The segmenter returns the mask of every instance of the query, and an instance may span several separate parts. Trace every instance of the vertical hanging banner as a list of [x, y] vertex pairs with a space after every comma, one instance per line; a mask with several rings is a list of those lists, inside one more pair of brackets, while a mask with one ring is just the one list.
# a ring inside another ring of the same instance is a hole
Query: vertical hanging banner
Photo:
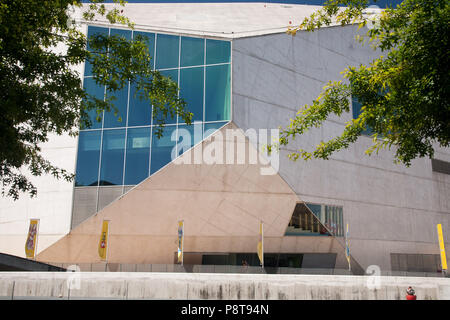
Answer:
[[184, 238], [184, 220], [182, 220], [178, 222], [178, 248], [177, 257], [178, 263], [184, 264], [183, 263], [183, 256]]
[[443, 233], [441, 224], [438, 224], [437, 226], [439, 245], [440, 249], [440, 253], [442, 269], [443, 272], [447, 272], [447, 262], [445, 250]]
[[348, 238], [349, 234], [349, 226], [347, 222], [346, 228], [346, 232], [345, 243], [346, 247], [345, 252], [347, 260], [348, 261], [349, 271], [351, 271], [351, 262], [349, 248], [349, 242]]
[[263, 244], [264, 237], [263, 234], [263, 223], [261, 220], [260, 224], [259, 233], [259, 239], [257, 247], [257, 252], [260, 262], [260, 264], [263, 268], [264, 266], [264, 254], [263, 249], [264, 251]]
[[108, 241], [109, 229], [109, 220], [103, 220], [102, 227], [102, 229], [99, 243], [98, 252], [101, 259], [102, 260], [106, 260], [107, 258]]
[[30, 219], [30, 222], [28, 234], [25, 246], [25, 253], [27, 258], [34, 258], [35, 256], [35, 252], [37, 247], [37, 243], [39, 224], [39, 219]]

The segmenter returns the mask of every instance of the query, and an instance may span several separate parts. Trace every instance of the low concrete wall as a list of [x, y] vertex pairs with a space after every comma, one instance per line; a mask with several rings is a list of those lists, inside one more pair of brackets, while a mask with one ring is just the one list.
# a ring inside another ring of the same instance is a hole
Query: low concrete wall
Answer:
[[405, 291], [408, 286], [412, 286], [416, 291], [417, 299], [445, 299], [450, 300], [450, 278], [388, 277], [319, 275], [215, 274], [158, 273], [94, 272], [44, 272], [1, 272], [0, 277], [0, 299], [34, 299], [38, 298], [55, 299], [239, 299], [373, 299], [405, 299]]

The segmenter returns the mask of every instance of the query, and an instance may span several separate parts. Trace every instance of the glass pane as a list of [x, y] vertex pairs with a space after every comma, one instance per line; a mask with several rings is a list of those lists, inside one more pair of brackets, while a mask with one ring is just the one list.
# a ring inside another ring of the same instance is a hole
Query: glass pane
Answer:
[[[132, 85], [130, 92], [129, 103], [128, 125], [134, 126], [141, 125], [150, 125], [151, 109], [149, 102], [145, 101], [140, 101], [138, 94], [135, 99], [135, 85]], [[122, 122], [118, 122], [118, 117], [111, 116], [105, 118], [105, 127], [120, 127], [125, 126], [126, 121], [126, 117], [124, 115], [126, 112], [126, 101], [125, 103], [125, 108], [121, 109], [120, 114], [122, 118]], [[146, 43], [149, 48], [149, 53], [153, 58], [154, 54], [154, 39], [155, 35], [152, 33], [138, 32], [134, 32], [133, 37], [135, 39], [140, 37], [145, 37], [147, 38], [142, 40]], [[110, 34], [117, 34], [126, 36], [128, 40], [131, 35], [127, 29], [126, 34], [122, 31], [126, 30], [116, 30], [112, 29]], [[127, 92], [120, 92], [120, 97], [122, 100]], [[121, 104], [122, 107], [122, 101]]]
[[115, 110], [113, 109], [109, 112], [105, 112], [104, 128], [125, 127], [126, 125], [127, 110], [128, 98], [128, 89], [129, 85], [127, 83], [122, 89], [113, 93], [106, 92], [108, 97], [113, 95], [116, 99], [112, 101], [115, 107], [118, 109], [117, 114], [115, 114]]
[[[352, 97], [352, 109], [353, 119], [357, 119], [361, 113], [361, 108], [362, 106], [357, 97]], [[371, 135], [373, 132], [372, 128], [368, 126], [367, 126], [365, 130], [362, 133], [362, 134], [367, 135]]]
[[[89, 38], [99, 34], [100, 35], [108, 35], [109, 33], [109, 28], [94, 26], [88, 26], [88, 32], [87, 36], [89, 40]], [[90, 50], [89, 41], [87, 44], [87, 50]]]
[[124, 128], [119, 130], [104, 130], [103, 133], [102, 158], [101, 160], [100, 179], [100, 185], [122, 185], [124, 158], [125, 134]]
[[111, 29], [110, 32], [111, 37], [113, 35], [118, 36], [127, 40], [131, 40], [131, 30], [117, 29]]
[[187, 104], [187, 110], [193, 113], [192, 121], [203, 121], [203, 97], [204, 79], [203, 81], [204, 73], [204, 67], [198, 67], [196, 68], [192, 68], [180, 69], [180, 96]]
[[204, 65], [204, 39], [199, 38], [181, 37], [181, 67], [192, 66]]
[[197, 122], [190, 125], [178, 125], [178, 144], [177, 149], [178, 155], [180, 155], [188, 150], [193, 146], [201, 141], [202, 141], [202, 126], [203, 126], [201, 122]]
[[344, 230], [343, 213], [343, 208], [341, 207], [339, 208], [338, 209], [338, 220], [339, 218], [338, 226], [339, 230], [338, 234], [339, 236], [343, 236], [344, 234]]
[[[160, 71], [160, 72], [163, 76], [171, 78], [174, 82], [178, 83], [178, 70], [163, 70], [165, 71]], [[176, 114], [173, 118], [169, 113], [168, 116], [165, 120], [165, 123], [168, 124], [176, 124], [177, 120]], [[162, 116], [162, 114], [157, 114], [159, 115], [155, 118], [159, 120]]]
[[230, 62], [231, 50], [231, 45], [229, 41], [225, 41], [206, 39], [206, 64], [211, 64], [226, 63]]
[[332, 232], [334, 236], [343, 236], [343, 219], [342, 212], [343, 214], [343, 209], [342, 207], [332, 206], [325, 205], [325, 217], [322, 221], [327, 228]]
[[[115, 96], [116, 100], [113, 100], [113, 103], [118, 110], [117, 115], [114, 114], [114, 109], [109, 112], [105, 113], [104, 128], [122, 127], [126, 127], [127, 108], [128, 100], [128, 84], [126, 84], [121, 90], [113, 93], [111, 92], [107, 92], [107, 96]], [[110, 35], [118, 36], [127, 40], [131, 39], [131, 30], [111, 29]]]
[[151, 174], [152, 174], [170, 162], [176, 157], [175, 144], [176, 146], [176, 126], [168, 126], [164, 128], [163, 136], [159, 139], [153, 132], [152, 140], [151, 157]]
[[135, 39], [135, 40], [139, 38], [139, 36], [145, 37], [148, 39], [143, 40], [147, 45], [147, 46], [149, 49], [148, 53], [149, 53], [152, 59], [153, 62], [154, 60], [154, 55], [155, 55], [154, 51], [155, 39], [155, 35], [154, 33], [150, 33], [144, 32], [135, 31], [133, 34], [133, 39]]
[[158, 34], [156, 42], [157, 49], [156, 58], [156, 69], [173, 68], [177, 68], [179, 62], [178, 54], [179, 56], [179, 37], [171, 35]]
[[280, 254], [279, 257], [278, 267], [298, 268], [300, 268], [302, 264], [303, 256], [302, 254]]
[[136, 84], [131, 86], [129, 101], [128, 126], [142, 126], [151, 124], [151, 113], [152, 107], [149, 99], [143, 100], [139, 99], [141, 92], [136, 92]]
[[[98, 27], [88, 26], [88, 30], [87, 39], [97, 34], [108, 35], [109, 33], [109, 29], [107, 28]], [[86, 60], [85, 66], [85, 70], [84, 75], [87, 76], [91, 76], [92, 74], [92, 65], [88, 62]], [[89, 41], [87, 43], [87, 50], [90, 50]]]
[[[97, 85], [93, 78], [85, 78], [83, 83], [83, 87], [86, 93], [98, 99], [99, 99], [103, 100], [105, 88], [106, 87]], [[96, 120], [97, 114], [96, 110], [94, 109], [88, 111], [89, 118], [92, 124], [88, 129], [97, 129], [102, 127], [102, 122]]]
[[319, 204], [316, 204], [306, 203], [306, 205], [313, 213], [316, 217], [320, 217], [321, 211], [321, 207], [323, 207]]
[[221, 65], [217, 66], [210, 66], [206, 67], [205, 96], [205, 121], [229, 120], [230, 114], [231, 87], [230, 86], [231, 77], [230, 70], [230, 65]]
[[[285, 233], [286, 236], [331, 236], [316, 217], [308, 209], [309, 205], [308, 203], [308, 207], [303, 203], [298, 203], [295, 208], [292, 216]], [[319, 210], [320, 205], [313, 208]]]
[[227, 121], [223, 122], [205, 123], [204, 126], [204, 139], [211, 135], [212, 134], [223, 126], [229, 122]]
[[124, 181], [125, 185], [136, 185], [148, 177], [149, 169], [150, 145], [150, 128], [135, 128], [133, 129], [128, 129], [127, 138], [126, 163], [125, 172], [125, 179]]
[[352, 107], [353, 119], [357, 119], [359, 116], [361, 112], [361, 105], [356, 97], [352, 97]]
[[100, 152], [101, 137], [101, 133], [100, 129], [95, 131], [81, 131], [79, 135], [78, 149], [77, 158], [77, 163], [75, 183], [76, 186], [97, 186], [98, 182], [98, 172]]

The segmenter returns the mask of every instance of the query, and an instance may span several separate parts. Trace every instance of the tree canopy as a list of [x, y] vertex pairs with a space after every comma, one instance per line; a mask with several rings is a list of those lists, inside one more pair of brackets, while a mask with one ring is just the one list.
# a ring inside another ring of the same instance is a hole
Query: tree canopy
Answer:
[[[96, 110], [98, 121], [104, 111], [118, 111], [114, 104], [115, 94], [129, 82], [135, 84], [140, 98], [148, 101], [149, 108], [153, 106], [153, 117], [158, 125], [156, 133], [159, 137], [163, 134], [165, 117], [179, 115], [186, 123], [191, 124], [192, 113], [187, 112], [183, 100], [178, 97], [178, 88], [176, 83], [152, 69], [151, 57], [143, 36], [129, 41], [119, 36], [106, 36], [96, 33], [88, 40], [72, 17], [73, 8], [82, 8], [84, 22], [91, 22], [100, 17], [106, 18], [112, 24], [123, 24], [133, 29], [133, 23], [123, 15], [120, 5], [124, 6], [124, 1], [116, 0], [117, 6], [107, 7], [98, 0], [94, 0], [82, 7], [82, 1], [68, 0], [43, 1], [39, 0], [0, 0], [0, 106], [1, 110], [0, 123], [0, 178], [2, 195], [17, 199], [22, 191], [36, 196], [37, 190], [24, 172], [28, 171], [33, 175], [51, 174], [57, 178], [71, 181], [74, 175], [63, 168], [56, 167], [41, 154], [41, 144], [47, 142], [50, 135], [67, 133], [73, 136], [77, 135], [79, 127], [85, 127], [91, 124], [88, 115], [89, 111]], [[92, 67], [93, 78], [98, 85], [104, 85], [106, 89], [105, 97], [100, 99], [90, 95], [82, 88], [82, 76], [73, 68], [86, 60]]]
[[310, 105], [304, 105], [286, 127], [281, 129], [279, 141], [268, 149], [287, 145], [289, 141], [315, 127], [320, 127], [331, 114], [341, 115], [346, 112], [350, 112], [350, 100], [356, 97], [362, 107], [359, 116], [346, 124], [342, 134], [327, 141], [323, 141], [310, 151], [300, 149], [288, 155], [293, 160], [314, 158], [327, 159], [335, 152], [346, 148], [353, 143], [370, 127], [372, 144], [366, 151], [367, 155], [385, 148], [395, 148], [395, 161], [409, 166], [412, 160], [419, 157], [433, 157], [436, 146], [448, 147], [450, 140], [450, 68], [450, 50], [449, 46], [450, 26], [450, 2], [446, 0], [405, 0], [396, 7], [382, 10], [377, 19], [369, 18], [365, 10], [369, 1], [361, 0], [328, 0], [322, 9], [302, 21], [301, 25], [289, 29], [288, 33], [294, 35], [300, 30], [314, 31], [322, 26], [337, 22], [343, 25], [358, 24], [359, 28], [368, 27], [365, 35], [356, 38], [359, 42], [370, 44], [374, 49], [381, 49], [382, 55], [369, 64], [349, 67], [343, 71], [343, 81], [329, 81], [317, 99]]

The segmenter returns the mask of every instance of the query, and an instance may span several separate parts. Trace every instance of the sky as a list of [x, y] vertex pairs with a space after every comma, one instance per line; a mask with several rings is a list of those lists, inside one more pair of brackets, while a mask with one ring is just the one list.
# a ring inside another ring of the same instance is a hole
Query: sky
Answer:
[[[212, 0], [204, 1], [182, 0], [126, 0], [130, 3], [203, 3], [201, 2], [210, 3], [217, 3], [224, 2], [222, 3], [239, 2], [257, 2], [274, 3], [297, 4], [322, 5], [326, 0], [271, 0], [267, 1], [257, 0]], [[377, 5], [381, 8], [385, 8], [387, 4], [388, 5], [392, 5], [394, 6], [402, 2], [402, 0], [381, 0], [375, 1], [371, 0], [370, 3], [372, 5]], [[113, 2], [113, 0], [105, 0], [104, 3], [109, 3]], [[89, 2], [89, 0], [83, 0], [83, 2]]]

